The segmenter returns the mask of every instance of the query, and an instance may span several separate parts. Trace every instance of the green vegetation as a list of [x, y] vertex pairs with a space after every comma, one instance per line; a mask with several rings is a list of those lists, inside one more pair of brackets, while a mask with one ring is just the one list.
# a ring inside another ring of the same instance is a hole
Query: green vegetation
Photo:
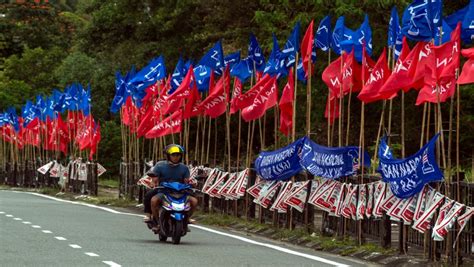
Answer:
[[[139, 69], [144, 66], [153, 58], [161, 55], [165, 57], [168, 73], [172, 72], [179, 56], [197, 61], [213, 43], [222, 38], [225, 54], [240, 50], [245, 58], [249, 34], [254, 32], [267, 57], [272, 47], [271, 33], [275, 33], [282, 47], [297, 20], [301, 22], [301, 37], [308, 23], [314, 18], [316, 26], [325, 15], [331, 15], [333, 26], [338, 16], [344, 15], [347, 27], [354, 29], [360, 25], [366, 11], [369, 16], [373, 33], [374, 57], [380, 54], [385, 43], [390, 11], [393, 5], [397, 6], [400, 13], [410, 0], [378, 0], [356, 1], [329, 0], [295, 1], [282, 0], [274, 1], [263, 0], [219, 1], [215, 0], [141, 1], [117, 0], [113, 1], [91, 0], [70, 0], [36, 4], [28, 0], [26, 4], [15, 4], [16, 1], [5, 1], [0, 5], [1, 13], [6, 15], [0, 19], [0, 106], [2, 110], [12, 105], [18, 108], [38, 94], [50, 95], [54, 87], [60, 89], [73, 82], [80, 82], [85, 86], [90, 82], [92, 90], [92, 113], [101, 122], [102, 138], [99, 148], [99, 161], [108, 171], [105, 175], [118, 176], [121, 153], [121, 139], [118, 115], [111, 114], [108, 110], [114, 94], [114, 75], [116, 71], [126, 72], [134, 65]], [[313, 79], [312, 110], [313, 140], [321, 144], [326, 144], [326, 124], [323, 116], [327, 94], [327, 90], [321, 79], [321, 74], [328, 61], [328, 54], [319, 51]], [[463, 168], [471, 168], [474, 138], [474, 86], [461, 87], [461, 161]], [[417, 93], [412, 91], [405, 95], [406, 111], [406, 154], [410, 155], [419, 149], [422, 109], [414, 105]], [[366, 105], [365, 132], [366, 147], [374, 146], [378, 127], [381, 104]], [[351, 133], [359, 133], [360, 111], [360, 101], [353, 95], [351, 111]], [[392, 132], [400, 134], [400, 101], [397, 97], [393, 103]], [[443, 12], [449, 14], [465, 6], [469, 0], [445, 1]], [[305, 86], [299, 85], [297, 95], [297, 103], [305, 103]], [[299, 135], [303, 134], [305, 120], [298, 116], [296, 128]], [[443, 116], [447, 130], [448, 104], [443, 104]], [[351, 134], [349, 144], [358, 144], [359, 134]], [[305, 114], [305, 105], [297, 105], [297, 115]], [[394, 136], [391, 144], [400, 144], [400, 137]], [[231, 131], [231, 140], [237, 140], [237, 131]], [[219, 127], [219, 136], [224, 136], [225, 127]], [[273, 114], [268, 113], [267, 121], [273, 121]], [[395, 155], [400, 155], [399, 146], [395, 146]], [[231, 125], [238, 125], [234, 115]], [[195, 129], [191, 129], [191, 136], [195, 135]], [[272, 140], [272, 132], [266, 140]], [[278, 87], [283, 88], [283, 80]], [[247, 82], [244, 91], [250, 86]], [[331, 60], [336, 58], [333, 52]], [[288, 140], [282, 137], [282, 143]]]

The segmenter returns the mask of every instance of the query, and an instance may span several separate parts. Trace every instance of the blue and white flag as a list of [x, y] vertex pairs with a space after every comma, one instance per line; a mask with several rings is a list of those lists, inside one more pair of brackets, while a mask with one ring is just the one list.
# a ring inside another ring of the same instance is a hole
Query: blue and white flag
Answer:
[[161, 56], [154, 59], [146, 66], [133, 76], [133, 78], [128, 82], [132, 85], [132, 89], [134, 87], [136, 91], [143, 91], [149, 86], [166, 77], [166, 70], [163, 57]]
[[319, 48], [323, 51], [327, 51], [330, 49], [331, 35], [331, 29], [330, 16], [326, 16], [321, 20], [315, 35], [314, 38], [314, 42], [318, 48]]
[[[305, 138], [301, 159], [301, 165], [308, 171], [315, 176], [331, 179], [337, 179], [337, 178], [355, 175], [360, 168], [359, 159], [359, 147], [355, 146], [339, 147], [327, 147], [319, 145], [307, 138]], [[370, 167], [370, 157], [366, 150], [364, 153], [364, 166]]]
[[246, 80], [251, 77], [251, 76], [253, 72], [253, 62], [250, 58], [245, 58], [231, 68], [230, 73], [232, 77], [238, 77], [243, 84]]
[[387, 44], [389, 47], [393, 47], [395, 59], [396, 61], [401, 52], [403, 35], [401, 33], [401, 28], [399, 20], [398, 12], [395, 6], [394, 6], [391, 11], [391, 17], [389, 23], [388, 35]]
[[286, 67], [289, 67], [294, 65], [296, 61], [296, 53], [298, 53], [300, 45], [299, 35], [300, 29], [300, 22], [298, 21], [294, 27], [285, 45], [281, 51], [280, 55], [280, 59], [286, 61]]
[[287, 76], [288, 72], [287, 68], [285, 66], [285, 61], [281, 56], [281, 52], [279, 48], [278, 42], [276, 37], [275, 34], [271, 34], [273, 35], [273, 48], [266, 64], [264, 70], [264, 74], [268, 74], [273, 77], [273, 76], [277, 76], [278, 78], [282, 76]]
[[439, 169], [436, 162], [435, 153], [435, 144], [439, 134], [437, 134], [424, 146], [415, 154], [404, 159], [389, 159], [384, 157], [384, 149], [381, 145], [379, 152], [380, 163], [377, 171], [382, 174], [382, 180], [387, 183], [389, 183], [392, 193], [398, 198], [406, 199], [416, 194], [421, 191], [426, 183], [437, 181], [441, 181], [443, 178], [443, 174]]
[[462, 22], [461, 29], [462, 33], [461, 36], [463, 41], [467, 44], [469, 44], [473, 42], [474, 38], [474, 0], [471, 0], [469, 4], [468, 9], [466, 13]]
[[224, 63], [224, 55], [222, 45], [220, 39], [201, 59], [198, 64], [207, 66], [214, 70], [215, 74], [221, 75], [223, 72], [225, 64]]
[[263, 179], [268, 180], [286, 180], [302, 171], [303, 169], [300, 163], [300, 155], [303, 144], [306, 137], [304, 137], [292, 143], [287, 146], [282, 148], [275, 151], [267, 152], [261, 152], [257, 158], [255, 162], [255, 167], [256, 171]]
[[194, 71], [197, 87], [199, 92], [204, 92], [208, 90], [209, 88], [210, 77], [211, 75], [212, 69], [206, 66], [202, 65], [196, 65], [198, 66], [194, 67]]
[[236, 64], [240, 62], [241, 57], [240, 53], [240, 49], [239, 51], [237, 51], [228, 55], [224, 58], [224, 63], [226, 67], [229, 66], [231, 68]]
[[443, 20], [442, 23], [442, 27], [436, 27], [436, 29], [434, 39], [434, 44], [438, 46], [447, 42], [451, 40], [451, 34], [453, 30], [445, 20]]
[[263, 71], [265, 66], [265, 58], [262, 51], [256, 38], [253, 34], [250, 34], [250, 39], [248, 49], [248, 57], [252, 62], [253, 60], [252, 67], [253, 70], [253, 64], [255, 64], [255, 67], [257, 71]]
[[441, 0], [415, 0], [406, 8], [403, 14], [402, 21], [402, 31], [403, 35], [410, 39], [417, 41], [430, 41], [434, 37], [435, 31], [435, 27], [441, 24], [442, 5]]

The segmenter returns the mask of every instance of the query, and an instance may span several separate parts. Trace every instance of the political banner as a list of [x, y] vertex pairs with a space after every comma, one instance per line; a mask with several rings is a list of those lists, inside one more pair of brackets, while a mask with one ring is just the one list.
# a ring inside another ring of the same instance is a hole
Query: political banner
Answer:
[[265, 180], [286, 180], [303, 170], [303, 169], [300, 163], [300, 159], [299, 155], [304, 141], [307, 138], [302, 138], [289, 145], [280, 149], [270, 152], [261, 152], [255, 162], [255, 168], [257, 173]]
[[437, 134], [424, 146], [415, 154], [405, 159], [390, 159], [384, 155], [385, 150], [379, 149], [379, 155], [380, 161], [378, 171], [382, 176], [382, 180], [387, 183], [388, 183], [393, 194], [398, 198], [406, 199], [420, 192], [425, 184], [430, 182], [443, 180], [443, 175], [437, 165], [434, 150], [435, 152], [435, 143], [439, 135]]
[[[335, 179], [356, 174], [358, 169], [360, 168], [359, 163], [359, 147], [354, 146], [340, 147], [327, 147], [319, 145], [307, 138], [305, 138], [303, 148], [302, 147], [301, 165], [308, 171], [315, 176], [331, 179]], [[370, 155], [364, 150], [364, 164], [366, 167], [370, 167]]]

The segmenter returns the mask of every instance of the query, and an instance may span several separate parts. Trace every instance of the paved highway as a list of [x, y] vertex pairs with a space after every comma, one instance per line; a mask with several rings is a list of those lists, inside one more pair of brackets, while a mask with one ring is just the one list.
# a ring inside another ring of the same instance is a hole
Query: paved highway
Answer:
[[183, 237], [180, 245], [159, 242], [157, 236], [153, 235], [144, 225], [140, 214], [122, 212], [109, 208], [68, 201], [33, 193], [0, 190], [0, 266], [227, 266], [368, 266], [364, 262], [297, 247], [261, 238], [251, 237], [201, 225], [192, 225], [192, 232]]

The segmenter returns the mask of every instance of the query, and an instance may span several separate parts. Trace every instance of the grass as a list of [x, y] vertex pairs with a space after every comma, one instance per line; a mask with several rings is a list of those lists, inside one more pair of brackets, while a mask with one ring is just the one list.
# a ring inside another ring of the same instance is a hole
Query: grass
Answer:
[[119, 188], [119, 180], [117, 179], [99, 179], [98, 184], [99, 186], [111, 188]]

